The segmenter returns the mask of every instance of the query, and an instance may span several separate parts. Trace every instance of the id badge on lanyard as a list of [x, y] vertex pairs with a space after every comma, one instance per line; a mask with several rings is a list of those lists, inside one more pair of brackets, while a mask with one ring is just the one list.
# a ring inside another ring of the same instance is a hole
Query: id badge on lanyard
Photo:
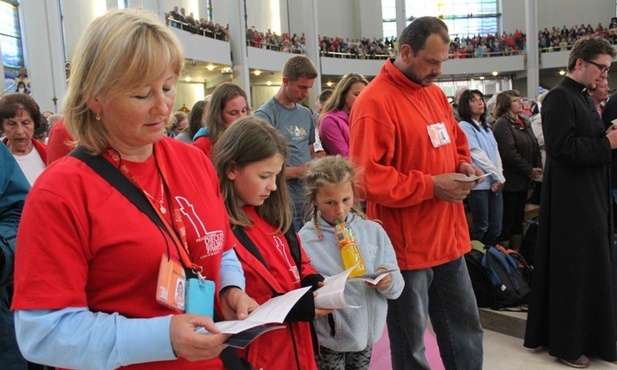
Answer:
[[177, 311], [181, 312], [204, 315], [213, 318], [214, 308], [214, 303], [215, 283], [210, 280], [206, 280], [199, 272], [190, 274], [191, 276], [187, 279], [186, 269], [178, 262], [163, 255], [160, 266], [157, 287], [157, 292], [156, 299], [161, 304]]
[[[210, 280], [206, 280], [202, 274], [202, 267], [192, 262], [189, 253], [189, 248], [186, 239], [186, 232], [181, 213], [170, 200], [169, 205], [172, 211], [172, 224], [168, 222], [160, 208], [153, 206], [161, 219], [179, 254], [181, 261], [176, 261], [168, 255], [163, 255], [159, 271], [156, 300], [160, 303], [177, 311], [205, 315], [213, 319], [215, 283]], [[155, 151], [158, 167], [164, 186], [167, 186], [167, 175], [163, 161], [158, 158], [159, 152]], [[173, 199], [169, 190], [170, 199]]]
[[428, 126], [427, 128], [429, 137], [434, 148], [437, 148], [451, 143], [445, 124], [443, 122], [439, 122]]

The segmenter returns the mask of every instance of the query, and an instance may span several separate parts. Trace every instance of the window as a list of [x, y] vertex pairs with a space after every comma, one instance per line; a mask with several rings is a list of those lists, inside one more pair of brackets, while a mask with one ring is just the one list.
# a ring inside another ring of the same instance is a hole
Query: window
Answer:
[[206, 15], [208, 20], [212, 20], [212, 0], [206, 0], [206, 5], [207, 13]]
[[[406, 9], [407, 25], [414, 19], [423, 16], [436, 16], [443, 20], [448, 26], [450, 35], [462, 37], [478, 35], [496, 34], [498, 30], [499, 18], [501, 14], [497, 13], [497, 0], [428, 0], [422, 1], [406, 0]], [[382, 0], [382, 6], [384, 37], [389, 37], [396, 36], [396, 19], [395, 0]]]
[[447, 24], [450, 35], [464, 37], [477, 35], [496, 34], [498, 31], [497, 26], [498, 22], [497, 5], [496, 0], [456, 0], [442, 1], [433, 0], [431, 1], [406, 3], [406, 14], [408, 18], [408, 23], [415, 18], [428, 15], [440, 17]]
[[21, 35], [16, 1], [1, 0], [0, 3], [0, 47], [2, 54], [2, 59], [6, 77], [13, 77], [17, 74], [18, 70], [23, 64], [23, 56], [21, 44]]
[[386, 38], [398, 37], [396, 23], [396, 8], [395, 4], [396, 0], [382, 0], [382, 8], [383, 30], [383, 37]]

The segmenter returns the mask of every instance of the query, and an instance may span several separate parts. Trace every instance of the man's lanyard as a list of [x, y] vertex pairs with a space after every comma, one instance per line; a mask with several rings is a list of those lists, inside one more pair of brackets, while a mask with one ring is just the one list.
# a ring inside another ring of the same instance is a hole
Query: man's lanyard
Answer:
[[155, 150], [153, 146], [153, 148], [157, 170], [166, 192], [169, 205], [172, 210], [171, 217], [173, 225], [170, 225], [167, 219], [161, 212], [159, 205], [155, 204], [154, 201], [140, 185], [136, 180], [126, 165], [122, 161], [118, 152], [113, 149], [108, 149], [107, 152], [111, 159], [118, 166], [120, 170], [140, 191], [142, 191], [150, 203], [165, 226], [177, 250], [183, 265], [186, 269], [191, 269], [197, 272], [202, 272], [202, 267], [196, 264], [191, 261], [189, 248], [186, 239], [186, 229], [182, 217], [182, 213], [180, 209], [176, 207], [168, 185], [165, 163], [159, 151]]

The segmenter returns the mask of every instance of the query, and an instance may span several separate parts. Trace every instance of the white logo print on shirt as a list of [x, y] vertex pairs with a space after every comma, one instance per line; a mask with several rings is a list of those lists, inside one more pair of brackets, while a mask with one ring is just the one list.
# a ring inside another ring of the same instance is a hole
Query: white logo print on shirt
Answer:
[[179, 204], [181, 213], [191, 222], [184, 224], [187, 226], [191, 224], [197, 235], [196, 243], [205, 243], [206, 250], [206, 254], [198, 257], [200, 260], [220, 253], [223, 247], [223, 241], [224, 239], [222, 230], [217, 230], [208, 232], [205, 227], [200, 218], [196, 213], [193, 205], [186, 198], [179, 196], [174, 197]]
[[300, 281], [300, 277], [297, 265], [291, 261], [287, 253], [287, 249], [285, 245], [279, 237], [273, 236], [276, 248], [286, 261], [288, 267], [288, 271], [290, 272], [294, 279], [294, 283], [298, 283]]

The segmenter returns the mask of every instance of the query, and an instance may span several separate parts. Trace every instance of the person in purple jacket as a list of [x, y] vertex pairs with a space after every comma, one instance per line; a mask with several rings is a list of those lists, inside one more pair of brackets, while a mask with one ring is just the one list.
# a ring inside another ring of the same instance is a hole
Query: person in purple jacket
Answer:
[[339, 154], [347, 158], [349, 157], [349, 114], [354, 103], [359, 94], [368, 84], [367, 78], [357, 73], [348, 73], [343, 77], [334, 90], [331, 97], [327, 100], [322, 109], [319, 127], [319, 135], [324, 149], [327, 155], [335, 155]]

